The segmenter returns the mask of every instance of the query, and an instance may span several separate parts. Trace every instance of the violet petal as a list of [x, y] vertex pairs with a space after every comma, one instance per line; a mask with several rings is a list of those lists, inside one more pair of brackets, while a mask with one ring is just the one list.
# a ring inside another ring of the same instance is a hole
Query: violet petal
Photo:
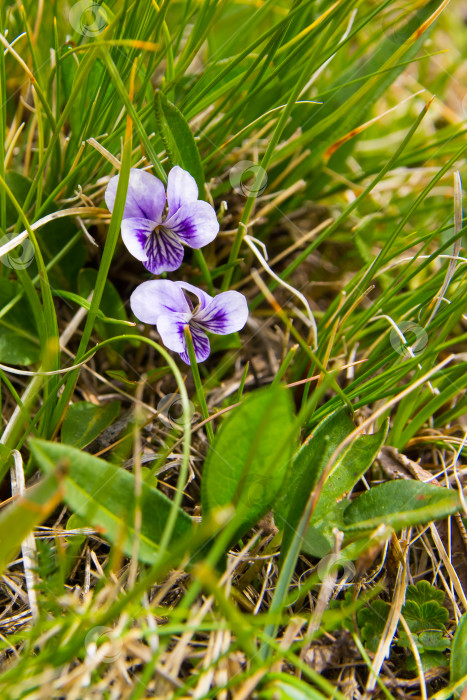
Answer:
[[[150, 173], [140, 169], [131, 168], [123, 216], [123, 219], [132, 217], [148, 219], [160, 223], [166, 202], [166, 198], [164, 185], [160, 180]], [[105, 194], [105, 201], [108, 208], [112, 213], [114, 207], [119, 175], [110, 178]]]
[[168, 219], [184, 204], [189, 204], [198, 200], [198, 188], [195, 179], [186, 171], [179, 166], [175, 166], [169, 171], [167, 186]]
[[130, 299], [130, 305], [133, 313], [142, 323], [157, 324], [159, 316], [175, 313], [187, 314], [187, 317], [191, 316], [191, 312], [183, 291], [173, 282], [169, 280], [152, 280], [141, 283], [132, 293]]
[[[209, 340], [203, 331], [195, 326], [190, 322], [190, 330], [197, 363], [202, 362], [207, 359], [210, 353], [210, 345]], [[180, 354], [181, 359], [187, 364], [191, 364], [186, 346], [186, 340], [185, 342], [185, 349]]]
[[129, 251], [135, 258], [141, 261], [146, 261], [148, 257], [146, 249], [148, 238], [156, 226], [155, 222], [144, 218], [136, 217], [133, 217], [122, 220], [121, 229], [122, 240]]
[[158, 318], [157, 325], [157, 329], [164, 345], [171, 350], [180, 353], [186, 351], [186, 344], [184, 334], [184, 329], [188, 324], [189, 318], [189, 314], [183, 313], [173, 313], [169, 314], [163, 314]]
[[164, 227], [174, 232], [184, 243], [192, 248], [200, 248], [208, 244], [216, 237], [219, 230], [219, 224], [214, 210], [207, 202], [201, 201], [197, 201], [182, 205], [176, 212], [164, 221]]
[[189, 283], [180, 281], [176, 281], [175, 284], [181, 288], [186, 290], [190, 292], [195, 295], [198, 299], [200, 303], [200, 308], [202, 309], [214, 299], [212, 297], [202, 290], [193, 285]]
[[244, 327], [248, 317], [248, 307], [246, 299], [243, 294], [235, 291], [228, 291], [219, 294], [215, 297], [203, 308], [198, 309], [193, 318], [193, 323], [210, 332], [218, 334], [228, 334], [239, 330]]
[[173, 271], [179, 268], [182, 263], [184, 254], [183, 246], [175, 235], [164, 227], [160, 225], [148, 238], [145, 247], [147, 258], [143, 265], [153, 274], [160, 274], [167, 271]]

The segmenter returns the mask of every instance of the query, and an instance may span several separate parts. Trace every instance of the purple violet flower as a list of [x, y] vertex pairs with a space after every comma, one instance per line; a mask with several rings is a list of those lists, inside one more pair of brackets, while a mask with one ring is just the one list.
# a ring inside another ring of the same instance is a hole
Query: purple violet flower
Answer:
[[[190, 364], [184, 333], [184, 329], [188, 325], [191, 333], [197, 362], [205, 361], [210, 353], [210, 345], [205, 331], [223, 335], [238, 331], [244, 327], [248, 317], [248, 308], [246, 299], [241, 293], [234, 291], [227, 291], [212, 297], [189, 283], [165, 280], [152, 280], [140, 284], [131, 295], [130, 304], [134, 315], [142, 322], [156, 325], [164, 345], [171, 350], [178, 352], [185, 363]], [[183, 290], [190, 292], [198, 298], [199, 302], [194, 308], [192, 301]]]
[[[194, 178], [179, 166], [175, 166], [169, 171], [166, 196], [164, 184], [152, 174], [140, 169], [131, 169], [121, 229], [123, 242], [131, 254], [143, 263], [146, 268], [153, 274], [176, 270], [180, 267], [184, 255], [183, 244], [196, 249], [205, 246], [215, 238], [219, 230], [219, 224], [213, 207], [206, 202], [198, 200], [198, 189]], [[110, 179], [105, 194], [105, 199], [108, 209], [112, 212], [114, 207], [119, 175]], [[164, 217], [166, 202], [168, 206], [166, 216]]]

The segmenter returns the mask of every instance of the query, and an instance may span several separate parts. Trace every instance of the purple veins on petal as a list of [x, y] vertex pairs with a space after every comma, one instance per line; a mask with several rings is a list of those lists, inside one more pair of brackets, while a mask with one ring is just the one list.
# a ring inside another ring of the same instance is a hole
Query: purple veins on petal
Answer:
[[148, 238], [152, 233], [156, 224], [148, 219], [132, 217], [122, 220], [121, 229], [122, 239], [129, 252], [137, 259], [144, 262], [147, 258], [146, 246]]
[[186, 345], [184, 333], [184, 329], [189, 323], [190, 314], [186, 314], [177, 312], [177, 313], [160, 315], [157, 324], [157, 329], [164, 345], [171, 350], [180, 353], [186, 350]]
[[[204, 246], [214, 240], [219, 230], [219, 225], [214, 208], [206, 202], [198, 200], [198, 189], [194, 178], [179, 166], [175, 166], [169, 173], [167, 187], [167, 196], [162, 182], [152, 174], [139, 169], [131, 169], [122, 222], [122, 238], [130, 253], [144, 264], [147, 269], [154, 274], [177, 270], [183, 259], [183, 244], [196, 249]], [[117, 175], [109, 181], [105, 195], [105, 200], [110, 212], [114, 208], [119, 176]], [[167, 216], [163, 218], [167, 202]]]
[[165, 271], [173, 271], [180, 267], [184, 254], [183, 246], [175, 235], [162, 226], [158, 226], [155, 222], [141, 218], [123, 219], [121, 229], [123, 242], [131, 254], [137, 259], [141, 261], [148, 270], [154, 274], [159, 274]]
[[228, 334], [242, 329], [247, 321], [248, 315], [248, 306], [245, 298], [241, 293], [234, 291], [228, 291], [219, 294], [208, 303], [204, 308], [200, 308], [194, 317], [194, 321], [202, 328], [216, 334]]
[[153, 231], [147, 239], [145, 245], [146, 260], [142, 264], [153, 274], [159, 274], [165, 271], [173, 271], [179, 268], [183, 260], [184, 254], [183, 246], [175, 235], [164, 227], [160, 226]]
[[[248, 315], [248, 307], [245, 297], [237, 291], [228, 291], [212, 297], [189, 283], [164, 280], [153, 280], [140, 284], [131, 296], [130, 303], [133, 313], [140, 321], [156, 325], [164, 345], [171, 350], [178, 352], [185, 363], [190, 364], [185, 335], [185, 328], [189, 325], [197, 363], [204, 361], [210, 355], [210, 343], [205, 331], [220, 334], [227, 334], [240, 330], [245, 325]], [[199, 302], [194, 309], [186, 292], [190, 292], [198, 298]]]
[[214, 210], [207, 202], [201, 201], [197, 201], [182, 205], [179, 209], [164, 222], [164, 225], [172, 231], [187, 245], [196, 249], [204, 246], [214, 240], [219, 231], [219, 224]]
[[[210, 353], [210, 345], [209, 340], [205, 333], [191, 322], [189, 325], [194, 348], [196, 361], [197, 363], [205, 361]], [[187, 364], [191, 364], [185, 340], [185, 349], [180, 354], [181, 359]]]

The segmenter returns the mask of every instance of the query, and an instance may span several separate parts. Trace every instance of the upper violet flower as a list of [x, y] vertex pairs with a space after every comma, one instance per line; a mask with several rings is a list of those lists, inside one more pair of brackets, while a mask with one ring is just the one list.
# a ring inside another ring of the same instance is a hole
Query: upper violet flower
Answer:
[[[133, 256], [140, 260], [149, 271], [154, 274], [177, 270], [180, 266], [184, 257], [183, 243], [192, 248], [200, 248], [211, 242], [216, 236], [219, 230], [219, 224], [213, 207], [206, 202], [198, 200], [198, 189], [194, 178], [179, 166], [175, 166], [169, 171], [166, 196], [164, 184], [155, 176], [143, 170], [131, 169], [121, 229], [123, 242]], [[114, 207], [119, 175], [110, 179], [105, 194], [105, 201], [111, 213]], [[166, 201], [168, 210], [165, 215]]]
[[[212, 297], [189, 283], [164, 280], [152, 280], [140, 284], [131, 295], [130, 304], [134, 315], [142, 322], [156, 325], [158, 331], [165, 346], [178, 353], [185, 363], [190, 364], [184, 330], [189, 325], [197, 363], [206, 360], [210, 353], [210, 343], [204, 331], [225, 335], [240, 330], [246, 323], [248, 316], [248, 308], [246, 299], [240, 292], [232, 291], [224, 292]], [[195, 307], [184, 290], [193, 293], [200, 301]]]

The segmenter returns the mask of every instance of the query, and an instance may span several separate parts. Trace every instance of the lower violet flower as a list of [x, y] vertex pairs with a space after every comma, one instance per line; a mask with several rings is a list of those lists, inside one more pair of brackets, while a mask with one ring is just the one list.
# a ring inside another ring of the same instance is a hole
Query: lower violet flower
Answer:
[[[185, 363], [190, 364], [184, 332], [185, 327], [189, 325], [197, 363], [206, 360], [210, 353], [210, 345], [205, 331], [223, 335], [238, 331], [244, 327], [248, 317], [248, 308], [246, 299], [241, 293], [234, 291], [223, 292], [213, 297], [189, 283], [164, 280], [152, 280], [140, 284], [131, 295], [130, 304], [134, 315], [142, 322], [156, 325], [164, 345], [171, 350], [178, 352]], [[190, 292], [198, 298], [199, 302], [195, 307], [184, 290]]]
[[[153, 274], [176, 270], [180, 267], [184, 254], [183, 244], [196, 249], [205, 246], [215, 238], [219, 230], [219, 225], [215, 211], [209, 203], [198, 200], [198, 189], [194, 178], [179, 166], [175, 166], [169, 171], [166, 196], [164, 184], [156, 177], [150, 173], [139, 169], [131, 169], [121, 228], [123, 242], [131, 254], [140, 261]], [[111, 213], [114, 207], [119, 175], [110, 179], [105, 194], [105, 201]], [[165, 215], [166, 201], [168, 210]]]

